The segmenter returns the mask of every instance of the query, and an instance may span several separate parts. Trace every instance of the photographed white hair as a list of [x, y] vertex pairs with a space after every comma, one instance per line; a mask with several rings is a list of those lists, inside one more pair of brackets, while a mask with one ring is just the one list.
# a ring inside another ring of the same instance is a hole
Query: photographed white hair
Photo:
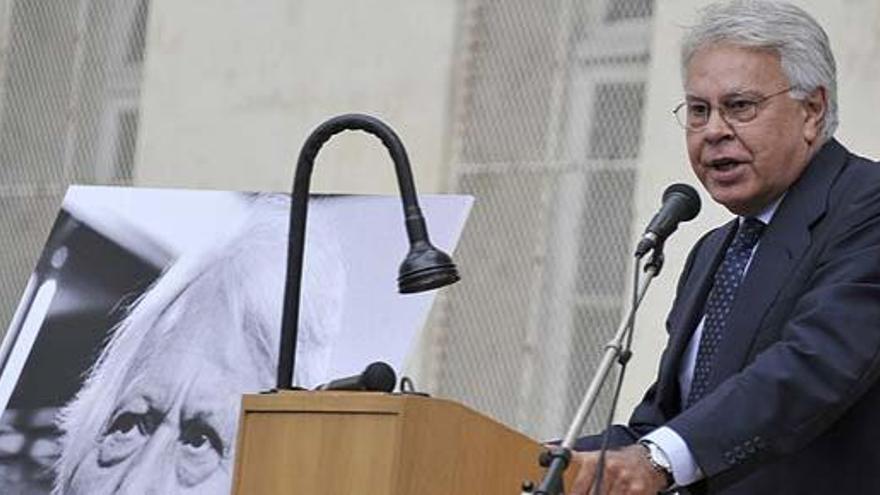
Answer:
[[734, 0], [710, 5], [701, 10], [697, 24], [689, 28], [684, 38], [681, 52], [682, 74], [686, 74], [687, 66], [695, 52], [708, 45], [723, 43], [775, 52], [780, 58], [782, 69], [793, 89], [791, 93], [792, 98], [803, 99], [820, 87], [825, 88], [827, 96], [827, 105], [820, 136], [822, 143], [833, 136], [839, 122], [838, 117], [836, 65], [827, 34], [814, 18], [802, 9], [787, 2], [768, 0]]
[[[248, 213], [241, 222], [206, 249], [182, 254], [132, 306], [127, 315], [114, 329], [77, 395], [63, 408], [58, 418], [62, 448], [56, 467], [55, 495], [64, 492], [77, 466], [92, 449], [96, 448], [113, 412], [114, 402], [126, 385], [127, 370], [144, 358], [144, 350], [157, 346], [171, 332], [212, 332], [213, 338], [221, 339], [233, 332], [243, 332], [250, 362], [257, 366], [258, 389], [241, 392], [255, 392], [275, 386], [286, 265], [289, 197], [281, 195], [250, 195]], [[331, 343], [341, 328], [345, 270], [338, 238], [335, 234], [331, 211], [323, 207], [324, 198], [311, 199], [306, 239], [309, 244], [304, 265], [298, 336], [296, 384], [313, 387], [328, 368]], [[179, 328], [175, 325], [157, 326], [157, 322], [173, 308], [176, 304], [203, 305], [210, 311], [227, 311], [229, 324], [224, 328]], [[199, 279], [199, 290], [186, 292]]]

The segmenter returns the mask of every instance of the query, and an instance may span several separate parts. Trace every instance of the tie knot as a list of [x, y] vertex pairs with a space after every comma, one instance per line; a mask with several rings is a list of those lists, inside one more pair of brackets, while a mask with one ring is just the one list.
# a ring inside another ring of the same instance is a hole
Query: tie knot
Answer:
[[746, 219], [741, 223], [734, 242], [738, 243], [742, 247], [746, 249], [752, 249], [758, 241], [766, 225], [760, 220], [751, 217]]

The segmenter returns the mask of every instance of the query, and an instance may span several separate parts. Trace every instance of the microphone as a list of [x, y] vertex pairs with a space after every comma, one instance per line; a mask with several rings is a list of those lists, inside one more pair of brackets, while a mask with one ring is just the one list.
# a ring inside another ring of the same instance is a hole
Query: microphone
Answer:
[[396, 384], [396, 375], [392, 367], [384, 362], [379, 361], [369, 364], [363, 372], [357, 375], [336, 379], [318, 386], [315, 390], [339, 390], [362, 391], [372, 391], [391, 392], [394, 388]]
[[701, 200], [694, 188], [685, 184], [671, 184], [663, 193], [661, 208], [651, 220], [637, 246], [635, 256], [640, 259], [649, 251], [663, 244], [666, 238], [674, 232], [680, 222], [692, 220], [699, 212], [701, 207]]

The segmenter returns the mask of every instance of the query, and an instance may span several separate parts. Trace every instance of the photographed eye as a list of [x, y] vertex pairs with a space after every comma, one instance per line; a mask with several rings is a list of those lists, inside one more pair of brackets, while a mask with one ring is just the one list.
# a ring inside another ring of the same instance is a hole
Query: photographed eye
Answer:
[[217, 469], [225, 454], [225, 443], [214, 428], [200, 419], [193, 419], [182, 422], [179, 440], [182, 451], [181, 462], [178, 468], [178, 477], [184, 485], [193, 486], [203, 481]]
[[155, 428], [150, 413], [120, 412], [111, 422], [104, 433], [98, 455], [99, 465], [106, 467], [117, 463], [127, 458], [146, 440]]
[[218, 454], [222, 454], [223, 450], [223, 444], [218, 435], [213, 428], [198, 420], [186, 422], [182, 429], [180, 439], [181, 443], [195, 450], [199, 450], [207, 448], [213, 449]]
[[137, 429], [140, 434], [145, 434], [146, 430], [145, 419], [145, 415], [141, 415], [132, 413], [123, 413], [116, 418], [107, 430], [107, 434], [119, 433], [125, 435], [132, 433], [134, 429]]

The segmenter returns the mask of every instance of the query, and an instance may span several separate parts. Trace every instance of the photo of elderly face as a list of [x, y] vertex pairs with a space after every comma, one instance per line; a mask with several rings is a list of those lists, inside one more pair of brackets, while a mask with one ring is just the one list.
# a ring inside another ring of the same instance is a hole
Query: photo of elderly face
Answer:
[[[241, 395], [275, 387], [286, 267], [289, 202], [288, 195], [76, 186], [70, 189], [0, 349], [0, 493], [33, 494], [228, 494], [231, 486]], [[334, 378], [356, 374], [372, 361], [383, 360], [400, 370], [413, 338], [427, 316], [433, 294], [399, 296], [396, 290], [397, 266], [408, 248], [397, 197], [313, 196], [309, 201], [294, 384], [309, 389]], [[447, 249], [453, 248], [471, 201], [467, 197], [423, 197], [423, 207], [430, 216], [433, 240]]]
[[[289, 203], [288, 196], [223, 193], [219, 204], [225, 212], [222, 230], [191, 224], [179, 227], [191, 229], [189, 247], [150, 245], [142, 227], [122, 223], [112, 208], [97, 208], [75, 195], [56, 225], [44, 262], [35, 272], [34, 297], [24, 297], [30, 307], [17, 330], [24, 336], [38, 313], [50, 335], [80, 324], [112, 326], [96, 343], [95, 361], [78, 373], [72, 369], [53, 384], [81, 380], [77, 391], [56, 408], [33, 408], [26, 398], [28, 388], [20, 383], [5, 415], [0, 447], [17, 443], [30, 455], [5, 455], [6, 466], [14, 465], [15, 457], [29, 457], [33, 477], [7, 468], [0, 485], [20, 493], [51, 493], [78, 494], [131, 493], [228, 493], [241, 394], [274, 387], [284, 281]], [[331, 343], [340, 329], [345, 275], [337, 238], [324, 200], [314, 200], [307, 235], [322, 248], [308, 251], [304, 267], [296, 383], [310, 388], [325, 376]], [[95, 322], [49, 315], [83, 312], [101, 292], [111, 292], [103, 282], [84, 289], [76, 264], [93, 267], [89, 260], [102, 264], [117, 264], [127, 287], [117, 305], [118, 321]], [[40, 371], [39, 354], [58, 354], [60, 344], [38, 340], [21, 379], [25, 383]], [[157, 269], [126, 270], [132, 259]], [[42, 428], [28, 428], [33, 422], [26, 417], [44, 417]], [[133, 277], [144, 290], [138, 296], [130, 292]], [[140, 248], [126, 249], [126, 241], [108, 242], [125, 236]], [[15, 362], [4, 357], [4, 377]], [[48, 437], [33, 430], [55, 431]], [[80, 308], [59, 311], [59, 305]], [[156, 218], [152, 222], [168, 223], [168, 219]], [[32, 477], [43, 483], [25, 482]]]
[[[62, 435], [54, 494], [163, 493], [225, 493], [229, 489], [240, 398], [241, 393], [270, 389], [274, 384], [283, 287], [283, 259], [286, 245], [287, 199], [279, 196], [251, 198], [238, 228], [204, 249], [184, 254], [149, 288], [115, 330], [80, 392], [61, 411], [59, 424]], [[306, 263], [304, 285], [310, 289], [302, 310], [299, 382], [308, 384], [326, 363], [328, 345], [339, 327], [340, 295], [345, 282], [338, 249], [325, 224], [316, 220], [308, 233], [321, 241]]]
[[[117, 328], [77, 396], [61, 411], [62, 453], [58, 463], [54, 494], [148, 493], [225, 493], [230, 484], [240, 393], [270, 389], [274, 384], [283, 287], [283, 258], [286, 246], [287, 200], [281, 197], [255, 197], [236, 232], [203, 250], [183, 255], [141, 298]], [[309, 232], [321, 245], [307, 261], [304, 280], [308, 296], [303, 306], [300, 383], [309, 383], [326, 361], [328, 345], [339, 327], [340, 297], [344, 282], [339, 252], [327, 226], [315, 220]]]

